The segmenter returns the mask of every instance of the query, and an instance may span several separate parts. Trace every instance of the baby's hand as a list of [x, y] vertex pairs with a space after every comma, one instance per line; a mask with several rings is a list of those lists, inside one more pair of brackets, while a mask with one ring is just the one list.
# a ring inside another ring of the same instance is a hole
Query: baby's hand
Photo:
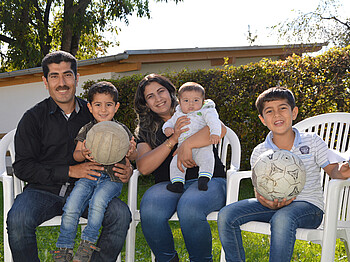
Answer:
[[81, 152], [83, 156], [86, 159], [93, 162], [94, 160], [92, 156], [91, 155], [90, 156], [91, 152], [90, 150], [86, 148], [86, 140], [84, 140], [83, 143]]
[[164, 133], [167, 137], [172, 136], [170, 135], [174, 134], [174, 129], [169, 127], [167, 127], [166, 129], [165, 127]]
[[213, 144], [218, 144], [220, 141], [220, 136], [216, 135], [210, 135], [210, 142]]

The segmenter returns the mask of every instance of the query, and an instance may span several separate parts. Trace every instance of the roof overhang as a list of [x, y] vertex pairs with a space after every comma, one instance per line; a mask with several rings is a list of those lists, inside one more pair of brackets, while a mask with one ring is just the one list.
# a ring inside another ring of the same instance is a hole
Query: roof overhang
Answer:
[[[251, 46], [229, 47], [193, 48], [165, 49], [133, 50], [128, 50], [123, 53], [115, 55], [96, 58], [78, 61], [78, 66], [79, 74], [83, 76], [87, 75], [111, 72], [124, 72], [137, 71], [141, 69], [142, 64], [174, 62], [199, 61], [210, 60], [212, 66], [216, 66], [223, 65], [224, 58], [228, 58], [231, 63], [235, 58], [254, 57], [268, 57], [277, 56], [282, 59], [291, 55], [296, 54], [300, 55], [304, 53], [316, 52], [322, 49], [328, 43], [316, 43], [314, 44], [276, 45], [264, 46]], [[4, 86], [22, 84], [36, 82], [40, 82], [43, 74], [41, 67], [27, 69], [14, 71], [10, 72], [0, 73], [0, 87]]]

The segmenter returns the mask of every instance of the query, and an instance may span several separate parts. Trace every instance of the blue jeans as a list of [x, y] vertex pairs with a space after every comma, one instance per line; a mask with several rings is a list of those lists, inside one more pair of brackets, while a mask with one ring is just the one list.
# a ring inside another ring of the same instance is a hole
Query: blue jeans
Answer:
[[186, 181], [184, 193], [174, 193], [166, 189], [166, 185], [171, 182], [164, 182], [156, 184], [147, 190], [142, 199], [140, 209], [142, 230], [148, 244], [155, 255], [158, 262], [163, 262], [170, 261], [176, 254], [172, 233], [168, 221], [171, 216], [177, 211], [183, 236], [189, 255], [190, 261], [205, 262], [212, 261], [212, 239], [210, 227], [206, 218], [209, 213], [220, 210], [225, 204], [226, 198], [226, 178], [212, 178], [208, 184], [208, 191], [199, 191], [197, 179]]
[[292, 257], [296, 236], [296, 228], [307, 228], [311, 229], [316, 228], [321, 224], [323, 216], [323, 211], [314, 205], [304, 201], [294, 201], [289, 205], [277, 210], [270, 209], [260, 204], [257, 199], [247, 199], [230, 204], [221, 209], [218, 220], [218, 229], [221, 242], [225, 253], [225, 257], [227, 262], [245, 261], [245, 255], [242, 240], [240, 225], [250, 221], [270, 222], [271, 234], [269, 261], [278, 262], [290, 261]]
[[76, 182], [73, 190], [67, 200], [63, 209], [64, 213], [62, 218], [59, 237], [56, 246], [62, 248], [74, 248], [76, 234], [80, 216], [88, 206], [89, 207], [88, 214], [88, 223], [82, 233], [81, 240], [87, 240], [94, 243], [97, 241], [100, 227], [101, 227], [105, 212], [109, 202], [115, 197], [118, 197], [121, 193], [123, 183], [113, 182], [110, 179], [109, 175], [102, 172], [100, 177], [96, 177], [98, 180], [92, 180], [85, 178], [81, 178]]
[[[39, 262], [36, 237], [36, 227], [45, 221], [63, 213], [62, 209], [65, 203], [65, 198], [56, 195], [42, 190], [27, 188], [24, 192], [17, 196], [11, 209], [8, 214], [7, 223], [8, 236], [13, 258], [15, 262]], [[113, 198], [107, 208], [102, 225], [103, 228], [97, 244], [101, 248], [101, 252], [94, 252], [91, 261], [98, 261], [102, 262], [111, 261], [115, 261], [123, 246], [131, 219], [131, 214], [127, 205], [118, 198]], [[87, 218], [87, 209], [82, 216]]]

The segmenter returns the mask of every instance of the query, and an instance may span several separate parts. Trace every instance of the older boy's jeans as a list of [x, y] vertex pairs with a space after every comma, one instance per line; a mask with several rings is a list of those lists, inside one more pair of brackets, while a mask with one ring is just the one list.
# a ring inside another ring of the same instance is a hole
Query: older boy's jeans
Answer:
[[110, 179], [109, 175], [102, 172], [100, 177], [96, 177], [98, 180], [91, 180], [86, 178], [82, 178], [77, 181], [63, 209], [64, 213], [62, 218], [59, 237], [56, 246], [60, 248], [73, 248], [74, 246], [78, 223], [80, 217], [86, 208], [89, 205], [88, 218], [88, 223], [82, 233], [81, 239], [95, 243], [98, 238], [99, 232], [104, 216], [105, 211], [109, 202], [115, 197], [118, 197], [121, 193], [123, 183], [113, 182]]
[[166, 185], [171, 182], [162, 182], [154, 185], [146, 191], [142, 199], [140, 208], [142, 229], [147, 242], [155, 255], [158, 262], [166, 262], [171, 260], [176, 254], [173, 237], [168, 221], [176, 210], [180, 221], [181, 229], [189, 255], [190, 261], [201, 262], [205, 262], [212, 261], [212, 238], [210, 226], [205, 217], [213, 211], [218, 211], [225, 205], [226, 197], [226, 179], [213, 177], [208, 183], [208, 191], [199, 191], [197, 179], [186, 181], [184, 193], [174, 193], [166, 189]]
[[218, 225], [219, 236], [225, 253], [225, 257], [227, 262], [245, 261], [245, 255], [242, 240], [241, 231], [239, 226], [250, 221], [270, 222], [271, 230], [270, 255], [269, 261], [278, 262], [290, 261], [293, 253], [296, 231], [297, 228], [316, 228], [321, 224], [323, 216], [323, 211], [314, 205], [304, 201], [294, 201], [289, 205], [277, 210], [273, 210], [263, 206], [259, 203], [257, 199], [246, 199], [226, 206], [219, 212]]
[[[27, 188], [24, 192], [17, 196], [13, 205], [8, 214], [7, 223], [7, 228], [9, 236], [9, 240], [13, 258], [15, 262], [39, 262], [36, 235], [36, 227], [45, 221], [63, 213], [62, 209], [65, 203], [65, 198], [56, 195], [42, 190]], [[105, 213], [104, 219], [102, 224], [103, 228], [97, 244], [101, 248], [101, 252], [94, 252], [91, 261], [107, 262], [108, 261], [116, 261], [118, 255], [123, 247], [131, 219], [131, 214], [127, 205], [118, 198], [114, 198], [109, 204]], [[82, 216], [87, 218], [87, 209]], [[52, 239], [47, 240], [52, 242]]]

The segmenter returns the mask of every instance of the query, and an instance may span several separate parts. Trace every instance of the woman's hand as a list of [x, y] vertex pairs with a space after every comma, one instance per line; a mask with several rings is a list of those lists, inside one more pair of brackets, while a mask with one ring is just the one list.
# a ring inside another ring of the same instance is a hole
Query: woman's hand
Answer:
[[196, 166], [196, 164], [192, 157], [192, 149], [189, 144], [184, 141], [177, 149], [174, 153], [174, 155], [177, 154], [177, 165], [178, 169], [182, 172], [185, 172], [183, 168], [183, 166], [187, 168], [191, 168]]
[[290, 204], [294, 199], [295, 201], [295, 197], [289, 200], [283, 199], [283, 200], [279, 202], [278, 199], [274, 199], [273, 201], [266, 199], [257, 192], [255, 192], [256, 196], [256, 197], [261, 204], [266, 207], [272, 209], [279, 209]]
[[176, 122], [174, 128], [174, 132], [171, 138], [175, 140], [172, 142], [178, 142], [178, 139], [181, 134], [189, 130], [188, 126], [187, 129], [185, 126], [189, 124], [190, 123], [190, 119], [188, 117], [184, 116], [180, 117], [179, 117]]

